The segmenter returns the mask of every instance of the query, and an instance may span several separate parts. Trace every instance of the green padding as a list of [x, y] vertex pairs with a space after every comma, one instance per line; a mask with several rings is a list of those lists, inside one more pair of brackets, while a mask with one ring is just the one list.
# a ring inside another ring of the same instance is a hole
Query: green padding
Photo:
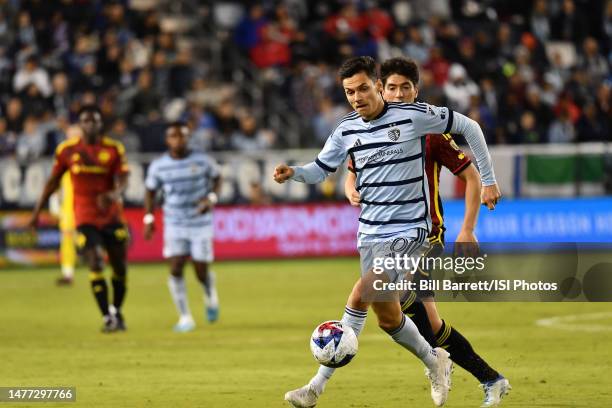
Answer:
[[584, 155], [586, 156], [566, 155], [553, 156], [547, 155], [527, 155], [527, 169], [526, 180], [531, 183], [550, 184], [571, 183], [578, 180], [585, 182], [601, 182], [604, 174], [603, 159], [603, 155]]

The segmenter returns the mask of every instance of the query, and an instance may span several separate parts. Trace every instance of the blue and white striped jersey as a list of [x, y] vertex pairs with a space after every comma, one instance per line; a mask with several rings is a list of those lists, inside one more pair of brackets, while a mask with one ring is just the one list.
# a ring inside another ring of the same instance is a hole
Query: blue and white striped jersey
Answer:
[[212, 224], [212, 211], [200, 215], [197, 211], [198, 203], [211, 192], [213, 179], [219, 176], [217, 164], [213, 159], [202, 153], [192, 152], [183, 159], [174, 159], [167, 153], [153, 161], [149, 166], [145, 183], [146, 188], [150, 190], [162, 189], [164, 200], [163, 209], [165, 226], [185, 226], [198, 227]]
[[[447, 108], [441, 108], [422, 103], [385, 103], [385, 107], [378, 117], [370, 121], [364, 121], [356, 112], [346, 115], [330, 136], [315, 162], [323, 170], [325, 175], [336, 170], [350, 154], [357, 177], [357, 188], [361, 197], [361, 213], [359, 219], [359, 235], [385, 235], [419, 228], [430, 229], [431, 221], [429, 211], [428, 183], [424, 165], [425, 153], [425, 135], [429, 133], [448, 133], [453, 125], [453, 112]], [[294, 178], [298, 181], [308, 181], [304, 174], [306, 166], [297, 169]]]

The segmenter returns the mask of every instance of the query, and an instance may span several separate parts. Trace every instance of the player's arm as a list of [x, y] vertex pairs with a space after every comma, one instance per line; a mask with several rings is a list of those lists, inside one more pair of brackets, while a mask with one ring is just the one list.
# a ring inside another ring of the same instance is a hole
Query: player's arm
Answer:
[[335, 129], [327, 140], [325, 145], [315, 160], [303, 166], [289, 166], [286, 164], [281, 164], [275, 168], [273, 176], [274, 180], [278, 183], [283, 183], [290, 179], [300, 182], [310, 184], [316, 184], [321, 182], [331, 173], [335, 172], [337, 168], [346, 159], [346, 151], [345, 147], [341, 141], [341, 132], [340, 127]]
[[414, 112], [412, 117], [414, 126], [417, 134], [439, 133], [451, 133], [463, 135], [468, 143], [475, 157], [480, 171], [482, 183], [481, 202], [487, 206], [490, 210], [494, 209], [501, 195], [499, 188], [496, 181], [491, 159], [483, 133], [477, 122], [459, 113], [453, 111], [447, 108], [441, 108], [424, 104], [416, 107], [424, 106], [425, 112]]
[[348, 170], [349, 170], [346, 177], [344, 188], [346, 197], [351, 205], [356, 207], [360, 207], [360, 195], [356, 188], [356, 181], [357, 177], [352, 163], [349, 163]]
[[457, 176], [466, 183], [465, 196], [465, 208], [463, 224], [456, 240], [458, 242], [469, 242], [474, 243], [478, 241], [474, 233], [478, 218], [480, 206], [481, 190], [481, 180], [478, 172], [474, 165], [470, 163], [464, 170], [457, 174]]
[[145, 180], [144, 209], [145, 214], [143, 218], [144, 230], [144, 238], [147, 240], [151, 239], [154, 233], [155, 229], [154, 223], [155, 219], [153, 214], [155, 206], [155, 199], [157, 191], [161, 186], [161, 182], [157, 174], [156, 165], [154, 161], [148, 168]]
[[151, 189], [147, 188], [145, 191], [144, 202], [144, 206], [145, 216], [143, 217], [144, 229], [144, 236], [145, 240], [150, 240], [153, 235], [155, 230], [154, 225], [154, 217], [153, 213], [155, 205], [155, 200], [156, 190]]
[[127, 187], [128, 179], [128, 173], [119, 173], [114, 176], [114, 187], [109, 191], [99, 194], [97, 198], [97, 204], [100, 209], [105, 210], [114, 202], [120, 201]]
[[200, 201], [200, 203], [198, 206], [198, 212], [202, 214], [207, 212], [213, 208], [217, 204], [218, 200], [218, 195], [220, 191], [221, 183], [221, 177], [218, 173], [212, 180], [212, 185], [210, 193]]
[[34, 208], [30, 219], [28, 223], [29, 227], [36, 227], [41, 211], [47, 204], [50, 197], [60, 187], [62, 175], [68, 170], [68, 166], [66, 158], [66, 152], [65, 147], [59, 146], [55, 153], [54, 161], [50, 176], [46, 182], [42, 192]]
[[29, 227], [35, 228], [37, 226], [41, 210], [46, 206], [48, 201], [50, 197], [54, 192], [58, 190], [61, 181], [62, 173], [57, 173], [53, 172], [46, 182], [43, 190], [34, 208], [30, 219], [28, 223]]

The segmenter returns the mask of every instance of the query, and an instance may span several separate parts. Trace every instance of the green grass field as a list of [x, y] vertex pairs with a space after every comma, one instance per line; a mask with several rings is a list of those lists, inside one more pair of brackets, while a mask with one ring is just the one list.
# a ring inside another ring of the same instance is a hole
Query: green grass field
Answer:
[[[125, 310], [129, 331], [108, 335], [99, 333], [100, 320], [84, 270], [78, 271], [76, 285], [71, 288], [54, 287], [55, 270], [10, 269], [0, 271], [0, 386], [76, 386], [77, 402], [49, 406], [116, 407], [284, 407], [283, 393], [304, 384], [314, 373], [317, 367], [309, 352], [308, 338], [317, 323], [341, 316], [347, 295], [357, 275], [357, 259], [325, 259], [317, 260], [218, 263], [216, 267], [221, 304], [221, 320], [212, 326], [204, 321], [200, 287], [189, 270], [188, 283], [192, 309], [200, 326], [192, 333], [178, 334], [171, 331], [177, 317], [166, 286], [167, 271], [164, 265], [131, 265]], [[469, 338], [478, 352], [510, 379], [514, 389], [501, 406], [514, 407], [612, 407], [612, 313], [595, 322], [598, 328], [567, 330], [535, 326], [536, 319], [558, 316], [612, 312], [611, 304], [565, 303], [443, 303], [438, 306], [444, 318]], [[359, 355], [346, 367], [338, 370], [317, 407], [372, 407], [381, 408], [433, 406], [421, 363], [391, 340], [377, 326], [372, 312], [360, 341]], [[447, 407], [479, 407], [482, 396], [475, 379], [457, 367]]]

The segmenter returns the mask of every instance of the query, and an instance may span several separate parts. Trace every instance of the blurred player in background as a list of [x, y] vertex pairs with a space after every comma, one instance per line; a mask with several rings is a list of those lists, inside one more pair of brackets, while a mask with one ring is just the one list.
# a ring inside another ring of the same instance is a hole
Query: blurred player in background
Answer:
[[213, 221], [212, 210], [218, 200], [217, 196], [220, 186], [220, 175], [215, 162], [206, 155], [192, 151], [187, 147], [191, 132], [185, 123], [177, 122], [169, 125], [166, 131], [166, 141], [169, 151], [150, 164], [145, 182], [145, 215], [143, 221], [145, 225], [145, 239], [150, 239], [154, 232], [154, 203], [156, 192], [161, 189], [164, 199], [163, 209], [164, 219], [164, 244], [163, 255], [170, 260], [170, 275], [168, 282], [170, 292], [179, 314], [179, 320], [173, 329], [178, 332], [186, 332], [195, 329], [195, 322], [189, 308], [183, 272], [187, 260], [191, 256], [197, 277], [203, 288], [206, 313], [208, 321], [213, 322], [218, 319], [219, 306], [214, 274], [210, 269], [210, 264], [213, 260]]
[[[426, 135], [426, 152], [425, 165], [429, 187], [432, 227], [428, 237], [430, 248], [426, 256], [431, 257], [439, 256], [444, 250], [444, 236], [443, 209], [439, 189], [440, 172], [442, 165], [466, 183], [465, 212], [463, 224], [457, 238], [457, 243], [474, 243], [473, 250], [477, 245], [477, 239], [474, 233], [479, 211], [480, 202], [481, 182], [479, 173], [468, 157], [460, 150], [450, 135]], [[497, 406], [511, 388], [508, 380], [493, 369], [475, 352], [469, 341], [440, 317], [435, 304], [433, 291], [408, 292], [401, 301], [402, 311], [414, 321], [420, 332], [432, 346], [442, 347], [450, 353], [451, 359], [469, 372], [478, 379], [485, 393], [483, 407]], [[419, 74], [417, 65], [413, 61], [403, 58], [394, 58], [384, 62], [381, 66], [381, 78], [383, 86], [383, 98], [388, 102], [413, 103], [418, 95]], [[349, 172], [345, 184], [345, 193], [352, 206], [360, 206], [360, 194], [356, 187], [357, 178], [353, 163], [349, 163]], [[429, 279], [428, 273], [419, 269], [415, 277], [415, 282], [424, 279]]]
[[[355, 297], [352, 293], [375, 290], [373, 268], [376, 262], [397, 256], [420, 257], [428, 244], [426, 239], [431, 226], [424, 160], [425, 150], [424, 136], [429, 133], [462, 133], [470, 145], [481, 169], [483, 183], [482, 200], [492, 209], [500, 196], [483, 133], [476, 122], [447, 108], [441, 108], [426, 104], [388, 104], [381, 96], [382, 84], [377, 75], [375, 61], [369, 57], [355, 57], [346, 61], [339, 70], [346, 98], [355, 112], [347, 114], [332, 133], [315, 161], [302, 166], [290, 167], [283, 163], [275, 168], [274, 179], [281, 184], [290, 179], [311, 184], [321, 182], [350, 156], [355, 165], [361, 190], [361, 207], [358, 243], [362, 267], [362, 275], [348, 300], [342, 322], [351, 327], [358, 336], [364, 326], [368, 308], [370, 304], [378, 318], [379, 327], [388, 333], [393, 340], [419, 358], [426, 367], [431, 386], [431, 396], [436, 406], [444, 405], [448, 396], [452, 363], [449, 359], [449, 353], [438, 347], [434, 349], [419, 332], [415, 324], [403, 314], [397, 293], [393, 292], [383, 300], [376, 296], [366, 302], [362, 296]], [[320, 365], [319, 371], [306, 386], [287, 392], [284, 398], [295, 407], [313, 407], [335, 369]], [[395, 282], [404, 277], [400, 270], [393, 268], [386, 271], [388, 281]]]
[[[60, 239], [60, 256], [61, 276], [57, 279], [56, 283], [61, 286], [72, 285], [74, 278], [74, 273], [77, 261], [76, 242], [76, 229], [74, 211], [74, 192], [70, 174], [67, 171], [62, 177], [59, 190], [51, 198], [49, 203], [50, 211], [58, 216], [59, 221]], [[76, 126], [71, 126], [67, 131], [66, 140], [82, 137], [82, 131], [80, 127]]]
[[[126, 293], [126, 263], [128, 232], [123, 220], [122, 194], [127, 185], [128, 169], [123, 145], [119, 142], [104, 136], [101, 110], [95, 106], [86, 105], [78, 113], [79, 125], [83, 133], [82, 137], [66, 140], [57, 147], [52, 172], [34, 209], [30, 223], [32, 227], [36, 226], [41, 211], [50, 197], [59, 187], [63, 174], [69, 171], [74, 189], [74, 212], [77, 229], [77, 246], [82, 253], [89, 267], [92, 290], [103, 317], [103, 333], [126, 329], [125, 322], [121, 309]], [[113, 271], [112, 279], [113, 295], [112, 309], [109, 305], [108, 288], [103, 275], [104, 263], [104, 248]]]

